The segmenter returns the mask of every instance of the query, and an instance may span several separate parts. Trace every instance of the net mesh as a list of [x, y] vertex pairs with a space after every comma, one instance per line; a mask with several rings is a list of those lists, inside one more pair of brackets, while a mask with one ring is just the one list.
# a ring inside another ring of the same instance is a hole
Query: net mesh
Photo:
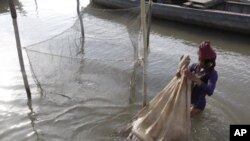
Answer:
[[[68, 98], [99, 99], [106, 100], [108, 96], [112, 104], [124, 104], [126, 98], [129, 99], [133, 69], [136, 58], [137, 51], [139, 48], [138, 41], [140, 30], [139, 8], [135, 7], [136, 8], [122, 9], [118, 10], [86, 8], [83, 11], [81, 16], [84, 24], [84, 32], [85, 36], [84, 40], [84, 44], [82, 44], [83, 40], [81, 37], [81, 27], [78, 19], [71, 28], [60, 34], [48, 40], [26, 47], [26, 51], [28, 56], [34, 77], [38, 86], [42, 89], [44, 94], [57, 94]], [[82, 46], [84, 49], [84, 54], [81, 53]]]
[[[37, 84], [41, 89], [44, 94], [55, 94], [70, 99], [81, 99], [84, 103], [85, 106], [96, 105], [120, 107], [118, 105], [127, 105], [129, 101], [135, 102], [134, 85], [137, 85], [139, 91], [142, 93], [142, 74], [142, 70], [137, 69], [136, 62], [143, 56], [143, 52], [141, 35], [140, 8], [135, 6], [134, 8], [124, 9], [103, 9], [85, 8], [81, 14], [84, 25], [84, 29], [85, 39], [82, 38], [81, 33], [80, 21], [77, 19], [73, 26], [62, 33], [48, 40], [26, 47], [26, 51], [28, 56], [33, 74]], [[186, 126], [184, 124], [179, 126], [172, 125], [164, 126], [170, 129]], [[171, 136], [164, 128], [161, 132], [161, 137], [164, 138], [165, 133]], [[130, 134], [136, 134], [138, 128], [133, 128]], [[160, 121], [172, 121], [170, 116], [170, 119], [164, 118]], [[155, 64], [150, 61], [149, 70]], [[178, 118], [178, 111], [172, 111]], [[171, 59], [169, 56], [164, 56], [166, 60]], [[153, 83], [152, 79], [149, 79], [149, 84]], [[153, 86], [151, 86], [148, 91], [152, 91]], [[142, 96], [138, 99], [142, 102]], [[84, 53], [82, 53], [82, 48], [84, 48]], [[155, 109], [156, 113], [159, 109]], [[185, 123], [185, 119], [181, 120]], [[143, 122], [140, 126], [144, 126]], [[179, 133], [179, 129], [175, 131]], [[138, 92], [137, 96], [141, 94]], [[152, 110], [145, 110], [147, 112]], [[188, 134], [181, 134], [185, 136]], [[177, 62], [174, 58], [173, 60]], [[144, 115], [139, 116], [143, 117]]]

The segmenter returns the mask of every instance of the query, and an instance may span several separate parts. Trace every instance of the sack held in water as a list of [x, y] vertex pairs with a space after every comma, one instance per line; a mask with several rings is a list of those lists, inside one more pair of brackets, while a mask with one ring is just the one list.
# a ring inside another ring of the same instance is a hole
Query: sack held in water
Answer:
[[169, 84], [164, 87], [162, 91], [161, 91], [136, 115], [135, 119], [132, 123], [132, 128], [128, 139], [135, 141], [135, 140], [144, 141], [190, 141], [190, 128], [191, 124], [190, 117], [190, 106], [191, 88], [190, 81], [184, 77], [183, 70], [187, 68], [190, 61], [189, 55], [182, 55], [178, 67], [178, 74], [171, 80]]

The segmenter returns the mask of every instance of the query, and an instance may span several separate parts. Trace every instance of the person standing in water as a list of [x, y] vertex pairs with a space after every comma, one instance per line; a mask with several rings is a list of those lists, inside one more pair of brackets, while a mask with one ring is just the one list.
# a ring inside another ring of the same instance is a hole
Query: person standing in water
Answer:
[[203, 111], [206, 105], [206, 95], [211, 96], [213, 93], [216, 86], [216, 84], [218, 77], [217, 71], [215, 70], [216, 62], [216, 55], [215, 51], [211, 48], [210, 43], [209, 41], [204, 41], [199, 45], [198, 56], [198, 63], [195, 63], [188, 67], [184, 74], [186, 77], [192, 81], [191, 88], [191, 117], [192, 117]]

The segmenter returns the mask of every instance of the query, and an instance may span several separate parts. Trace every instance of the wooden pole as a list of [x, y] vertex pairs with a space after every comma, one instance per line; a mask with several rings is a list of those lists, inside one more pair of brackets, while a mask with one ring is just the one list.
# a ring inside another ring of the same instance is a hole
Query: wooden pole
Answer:
[[35, 0], [36, 12], [38, 16], [38, 9], [37, 0]]
[[146, 106], [147, 102], [147, 59], [148, 53], [147, 40], [146, 21], [146, 11], [145, 6], [146, 8], [145, 0], [141, 0], [141, 23], [142, 27], [143, 41], [142, 39], [143, 43], [144, 52], [143, 63], [143, 87], [142, 85], [143, 89], [143, 105], [142, 105], [143, 107]]
[[9, 5], [11, 12], [12, 19], [15, 33], [16, 43], [17, 49], [19, 60], [21, 70], [24, 83], [24, 84], [26, 91], [28, 99], [31, 99], [31, 95], [30, 88], [29, 86], [27, 77], [24, 65], [22, 52], [20, 39], [19, 34], [17, 22], [17, 16], [15, 6], [13, 2], [13, 0], [9, 0]]
[[149, 44], [150, 34], [151, 24], [152, 10], [152, 4], [153, 4], [152, 0], [149, 0], [148, 3], [148, 10], [146, 18], [147, 16], [147, 50], [149, 50]]
[[84, 53], [84, 44], [85, 40], [84, 29], [82, 18], [82, 16], [80, 12], [80, 4], [79, 0], [77, 0], [77, 13], [79, 18], [81, 30], [82, 39], [81, 37], [82, 41], [81, 39], [81, 51], [79, 52]]

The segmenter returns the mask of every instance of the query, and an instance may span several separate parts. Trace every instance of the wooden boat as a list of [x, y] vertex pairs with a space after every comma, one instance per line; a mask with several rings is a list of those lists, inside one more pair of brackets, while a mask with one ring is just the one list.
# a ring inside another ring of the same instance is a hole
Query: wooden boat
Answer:
[[[217, 0], [191, 0], [185, 1], [181, 3], [175, 4], [169, 0], [168, 0], [163, 3], [153, 2], [152, 7], [152, 16], [157, 17], [162, 19], [176, 21], [191, 24], [208, 27], [220, 29], [242, 33], [250, 34], [250, 3], [242, 2], [231, 1]], [[128, 8], [135, 7], [140, 5], [140, 0], [92, 0], [93, 3], [101, 5], [112, 8]]]

